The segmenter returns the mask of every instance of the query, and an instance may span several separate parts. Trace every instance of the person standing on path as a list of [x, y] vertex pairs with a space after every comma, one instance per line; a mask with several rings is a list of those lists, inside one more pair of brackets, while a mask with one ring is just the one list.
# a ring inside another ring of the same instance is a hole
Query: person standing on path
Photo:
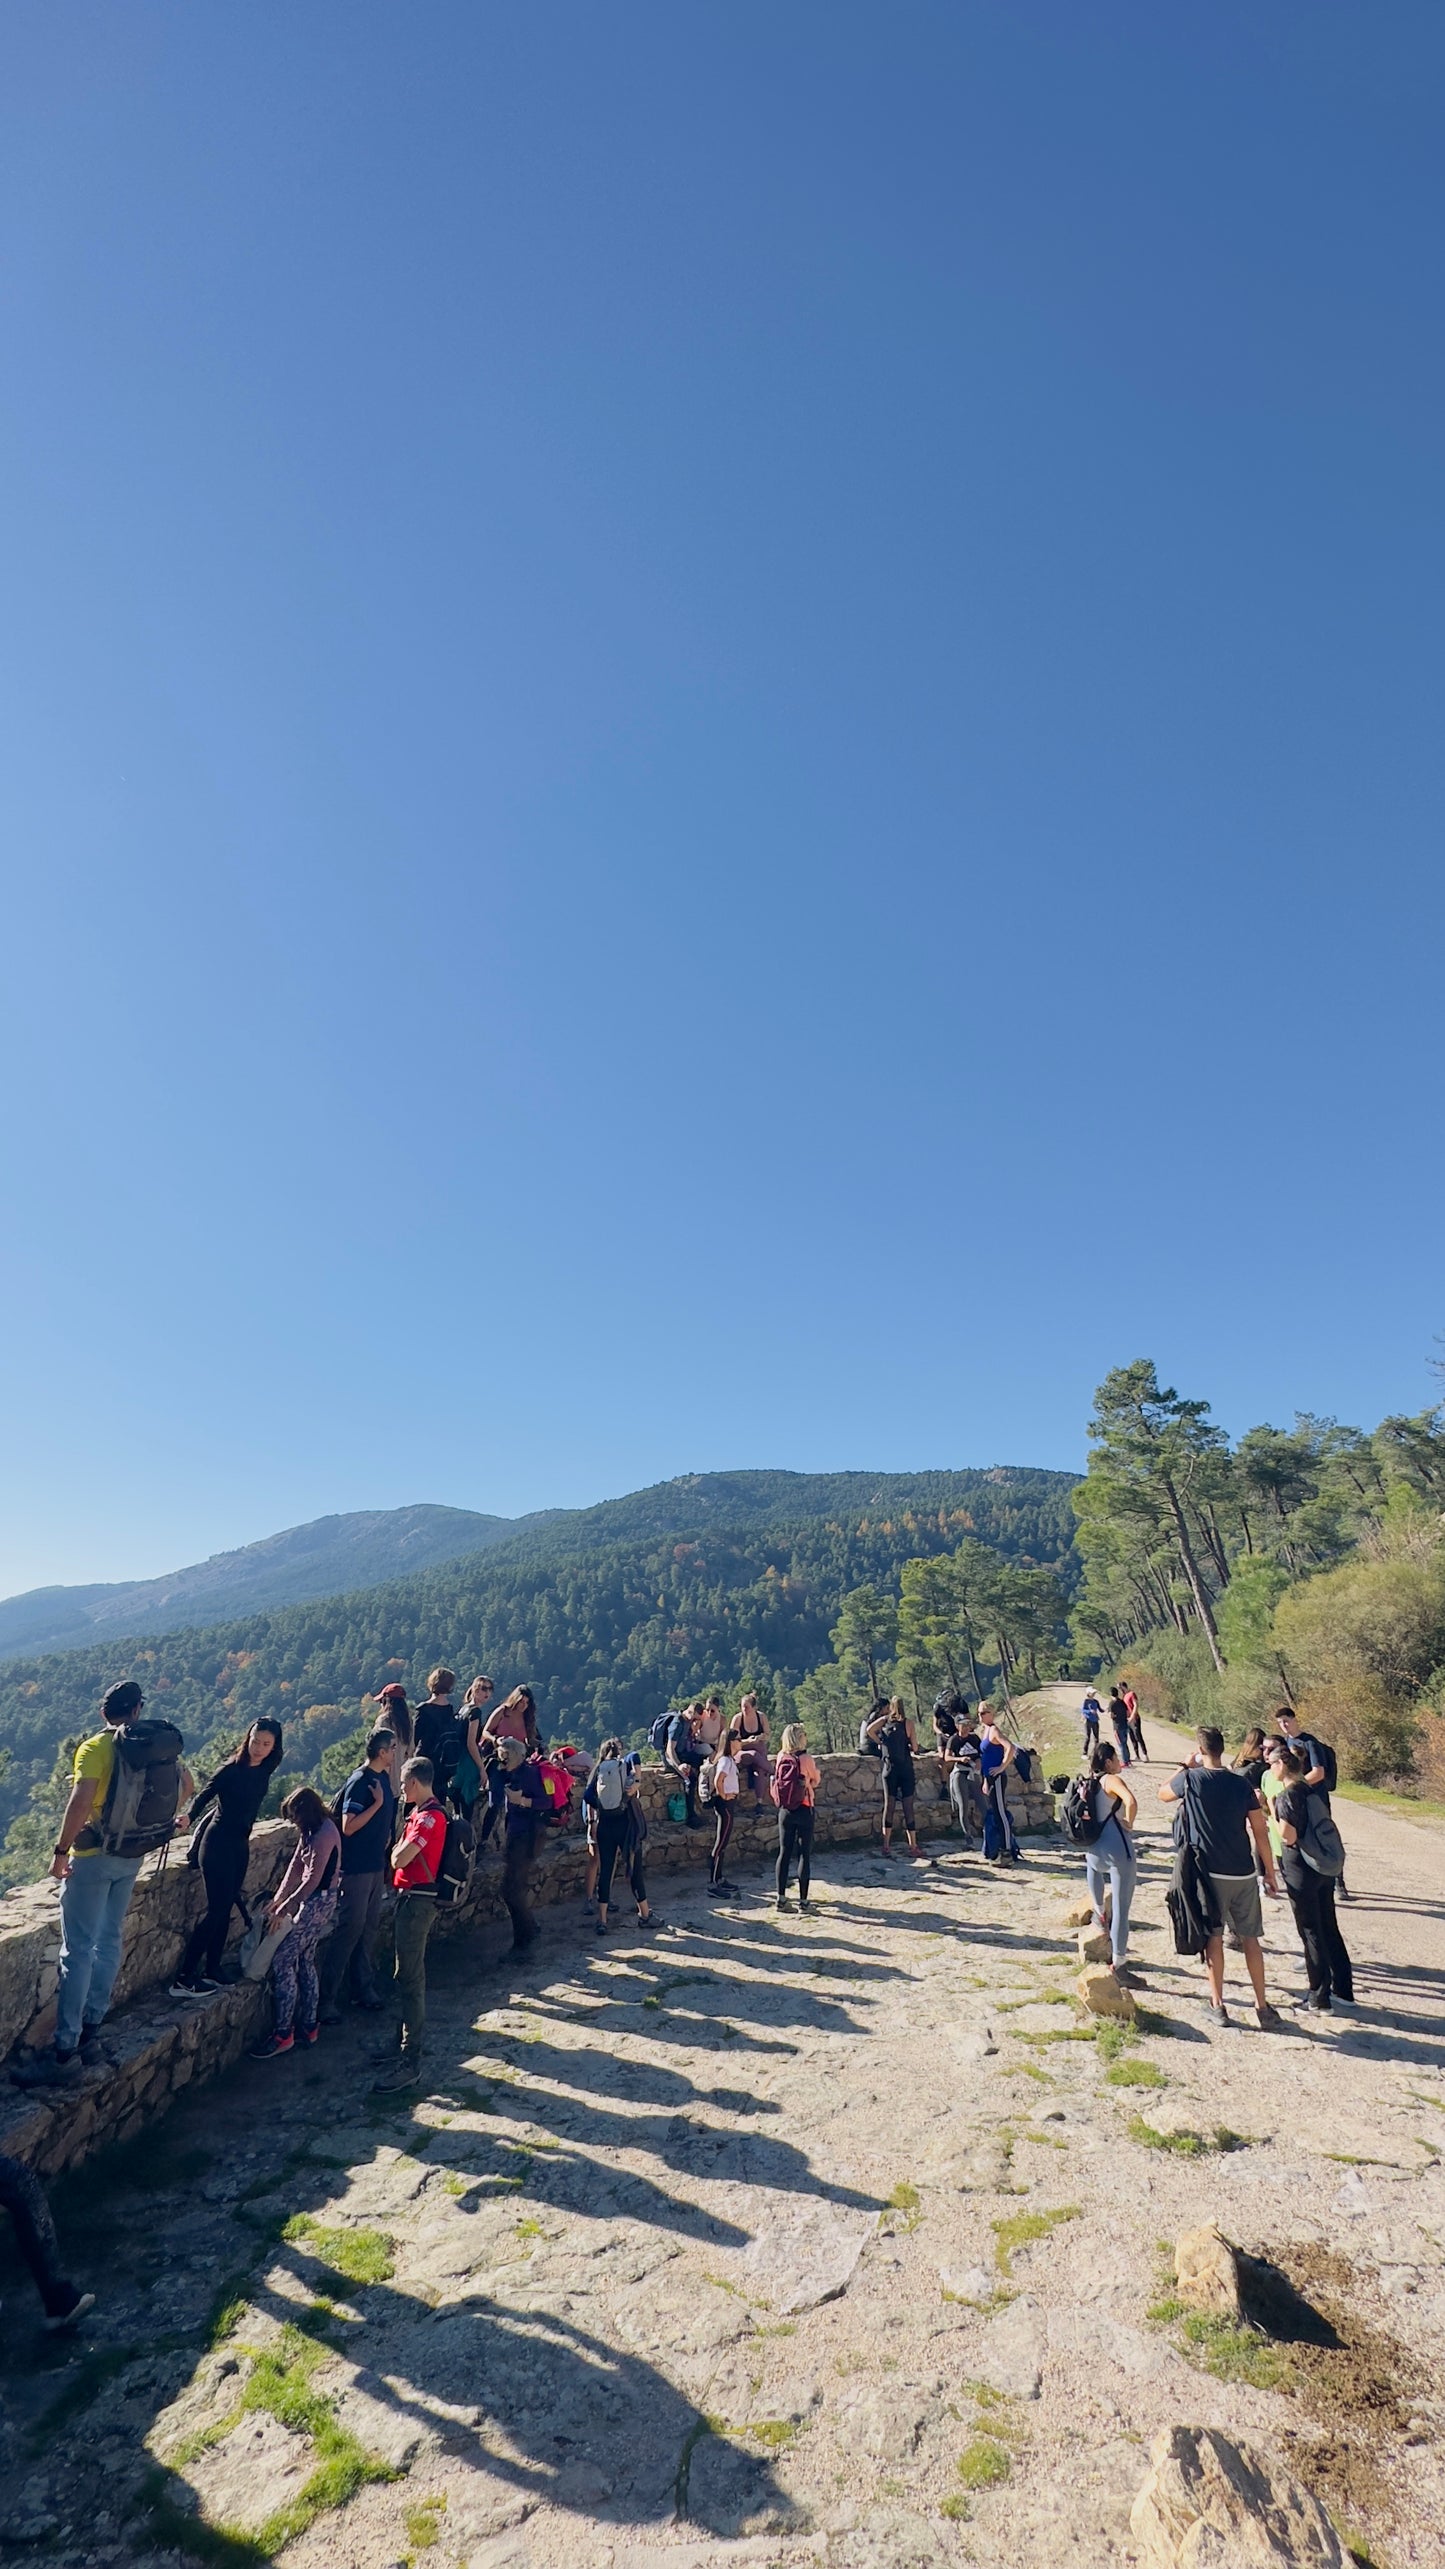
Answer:
[[1083, 1726], [1083, 1755], [1086, 1762], [1091, 1758], [1094, 1749], [1099, 1745], [1102, 1708], [1096, 1692], [1091, 1687], [1086, 1693], [1081, 1707]]
[[[1116, 1746], [1102, 1743], [1093, 1750], [1090, 1763], [1090, 1815], [1099, 1828], [1099, 1835], [1085, 1851], [1086, 1878], [1094, 1909], [1094, 1927], [1110, 1936], [1112, 1965], [1116, 1978], [1134, 1979], [1127, 1967], [1131, 1907], [1138, 1873], [1133, 1831], [1137, 1818], [1137, 1800], [1131, 1787], [1124, 1779]], [[1110, 1897], [1111, 1917], [1105, 1918], [1105, 1893]]]
[[1280, 2019], [1267, 1997], [1262, 1947], [1262, 1907], [1254, 1860], [1257, 1852], [1269, 1895], [1277, 1898], [1280, 1889], [1260, 1796], [1247, 1780], [1224, 1766], [1224, 1739], [1219, 1729], [1204, 1725], [1196, 1731], [1199, 1762], [1179, 1770], [1159, 1791], [1160, 1802], [1181, 1805], [1181, 1824], [1194, 1847], [1199, 1867], [1208, 1878], [1219, 1925], [1207, 1944], [1204, 1958], [1210, 1994], [1210, 2014], [1218, 2025], [1230, 2024], [1224, 2000], [1224, 1939], [1226, 1930], [1239, 1939], [1254, 1995], [1256, 2020], [1261, 2029], [1278, 2026]]
[[[196, 1795], [190, 1808], [191, 1840], [186, 1861], [201, 1872], [206, 1894], [206, 1910], [193, 1927], [169, 1994], [177, 1999], [205, 1995], [219, 1987], [221, 1963], [233, 1910], [242, 1904], [252, 1833], [283, 1750], [283, 1735], [278, 1723], [264, 1719], [253, 1724], [238, 1748]], [[206, 1813], [199, 1832], [195, 1822]]]
[[530, 1873], [547, 1808], [547, 1792], [536, 1759], [528, 1756], [525, 1743], [509, 1737], [502, 1741], [506, 1835], [501, 1896], [511, 1918], [514, 1954], [526, 1951], [539, 1934], [529, 1904]]
[[606, 1934], [615, 1872], [619, 1862], [632, 1882], [639, 1924], [653, 1925], [640, 1864], [639, 1789], [636, 1771], [629, 1763], [621, 1739], [614, 1737], [604, 1743], [582, 1797], [591, 1821], [596, 1844], [597, 1882], [597, 1933]]
[[[1337, 1786], [1338, 1768], [1336, 1755], [1332, 1746], [1304, 1728], [1296, 1711], [1286, 1706], [1277, 1708], [1275, 1719], [1277, 1733], [1303, 1757], [1305, 1764], [1304, 1783], [1310, 1791], [1323, 1794], [1325, 1812], [1333, 1817], [1330, 1796]], [[1342, 1871], [1334, 1883], [1335, 1896], [1347, 1902], [1352, 1899]]]
[[868, 1736], [876, 1742], [882, 1759], [882, 1854], [891, 1858], [891, 1838], [896, 1810], [902, 1809], [908, 1851], [917, 1858], [920, 1854], [916, 1831], [916, 1736], [912, 1721], [901, 1698], [886, 1702], [881, 1715], [868, 1726]]
[[298, 2040], [304, 2048], [316, 2042], [321, 1998], [315, 1952], [335, 1915], [339, 1895], [341, 1836], [319, 1793], [303, 1785], [287, 1796], [281, 1814], [298, 1828], [298, 1845], [267, 1912], [269, 1926], [290, 1925], [271, 1962], [274, 2019], [272, 2033], [252, 2049], [251, 2058], [265, 2061], [289, 2052]]
[[1126, 1684], [1123, 1690], [1123, 1700], [1125, 1706], [1129, 1747], [1132, 1757], [1139, 1762], [1149, 1762], [1147, 1748], [1142, 1730], [1142, 1724], [1136, 1692]]
[[82, 2290], [62, 2273], [57, 2235], [44, 2190], [31, 2169], [9, 2155], [0, 2155], [0, 2207], [8, 2214], [17, 2245], [39, 2293], [44, 2308], [46, 2329], [53, 2332], [71, 2328], [94, 2307], [95, 2294]]
[[374, 2057], [390, 2066], [375, 2084], [375, 2092], [389, 2093], [414, 2087], [420, 2080], [426, 2025], [426, 1949], [437, 1912], [437, 1883], [445, 1849], [447, 1829], [446, 1811], [434, 1791], [434, 1776], [430, 1761], [416, 1756], [405, 1763], [400, 1777], [405, 1815], [403, 1829], [394, 1849], [392, 1875], [396, 1896], [393, 1986], [400, 2013], [396, 2040]]
[[392, 1779], [396, 1750], [394, 1734], [381, 1728], [368, 1737], [364, 1763], [349, 1776], [340, 1795], [341, 1871], [339, 1903], [322, 1976], [321, 2025], [340, 2023], [346, 1994], [368, 2012], [379, 2011], [385, 2003], [377, 1989], [374, 1970], [375, 1945], [382, 1917], [387, 1866], [395, 1824], [396, 1797]]
[[80, 1744], [74, 1755], [72, 1788], [52, 1854], [51, 1874], [61, 1885], [62, 1934], [54, 2049], [35, 2066], [34, 2084], [73, 2086], [83, 2074], [85, 2054], [104, 2059], [95, 2047], [120, 1967], [125, 1919], [144, 1854], [169, 1842], [179, 1804], [194, 1793], [193, 1781], [182, 1762], [183, 1740], [172, 1724], [140, 1721], [145, 1696], [138, 1682], [127, 1679], [109, 1689], [101, 1704], [102, 1730]]
[[1129, 1721], [1127, 1708], [1121, 1686], [1116, 1682], [1112, 1690], [1108, 1710], [1121, 1763], [1125, 1768], [1131, 1763], [1129, 1734]]
[[734, 1897], [738, 1888], [726, 1879], [725, 1861], [735, 1822], [740, 1789], [739, 1765], [725, 1743], [713, 1757], [711, 1767], [711, 1797], [715, 1812], [715, 1833], [710, 1862], [709, 1895], [715, 1897]]
[[1007, 1799], [1007, 1772], [1015, 1757], [1014, 1743], [1005, 1737], [989, 1705], [980, 1705], [980, 1772], [985, 1805], [984, 1824], [984, 1852], [987, 1860], [1019, 1863], [1022, 1859]]
[[810, 1910], [811, 1858], [816, 1797], [821, 1771], [807, 1751], [806, 1732], [800, 1723], [787, 1724], [781, 1735], [781, 1752], [772, 1775], [771, 1792], [779, 1812], [779, 1846], [776, 1874], [776, 1907], [780, 1912], [788, 1909], [787, 1893], [790, 1870], [796, 1860], [798, 1884], [798, 1909], [805, 1914]]
[[962, 1716], [944, 1750], [943, 1758], [947, 1792], [954, 1818], [968, 1846], [982, 1842], [985, 1820], [980, 1761], [981, 1742], [966, 1705]]
[[1312, 1842], [1311, 1813], [1319, 1798], [1307, 1786], [1305, 1757], [1290, 1742], [1275, 1742], [1270, 1763], [1280, 1787], [1271, 1814], [1281, 1842], [1280, 1867], [1305, 1956], [1309, 1986], [1301, 2007], [1310, 2012], [1331, 2012], [1335, 2001], [1353, 2005], [1354, 1992], [1352, 1962], [1335, 1914], [1336, 1877], [1309, 1860], [1320, 1851]]

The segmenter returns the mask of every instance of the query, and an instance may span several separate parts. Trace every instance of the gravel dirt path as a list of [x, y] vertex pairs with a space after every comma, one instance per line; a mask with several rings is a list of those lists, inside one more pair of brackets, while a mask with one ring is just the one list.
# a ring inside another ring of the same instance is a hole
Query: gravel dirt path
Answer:
[[[762, 1879], [728, 1909], [679, 1886], [662, 1938], [557, 1918], [519, 1971], [458, 1942], [437, 1958], [431, 2083], [401, 2105], [368, 2100], [361, 2032], [221, 2080], [60, 2191], [62, 2229], [100, 2304], [80, 2348], [41, 2339], [8, 2272], [3, 2383], [8, 2444], [5, 2543], [63, 2564], [172, 2562], [201, 2551], [227, 2569], [283, 2551], [297, 2569], [378, 2569], [427, 2556], [444, 2569], [719, 2569], [726, 2562], [910, 2569], [965, 2560], [1100, 2569], [1133, 2556], [1128, 2513], [1159, 2428], [1183, 2422], [1250, 2439], [1316, 2491], [1389, 2569], [1445, 2558], [1445, 1835], [1345, 1803], [1360, 2003], [1331, 2022], [1291, 2016], [1281, 2033], [1209, 2026], [1198, 1966], [1174, 1960], [1161, 1924], [1168, 1847], [1159, 1738], [1143, 1777], [1142, 2028], [1119, 2049], [1076, 2009], [1074, 1945], [1060, 1920], [1083, 1868], [1055, 1844], [1002, 1873], [961, 1849], [925, 1866], [855, 1852], [820, 1857], [812, 1915], [777, 1915]], [[1211, 2219], [1248, 2255], [1258, 2327], [1192, 2340], [1171, 2304], [1167, 2247]], [[1285, 2000], [1304, 1986], [1288, 1909], [1267, 1917], [1271, 1986]]]

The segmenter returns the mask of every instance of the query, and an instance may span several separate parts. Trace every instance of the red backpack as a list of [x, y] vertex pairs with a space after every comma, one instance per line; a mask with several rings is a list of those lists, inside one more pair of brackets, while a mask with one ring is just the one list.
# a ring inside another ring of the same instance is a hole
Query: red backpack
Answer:
[[770, 1785], [771, 1799], [780, 1810], [791, 1810], [805, 1807], [807, 1803], [807, 1786], [799, 1756], [788, 1753], [778, 1759]]

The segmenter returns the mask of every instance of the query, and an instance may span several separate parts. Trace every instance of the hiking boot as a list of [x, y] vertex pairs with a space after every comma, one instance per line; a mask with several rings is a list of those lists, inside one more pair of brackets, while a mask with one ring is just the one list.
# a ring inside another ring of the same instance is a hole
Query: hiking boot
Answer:
[[600, 1936], [605, 1936], [608, 1931], [608, 1921], [600, 1915], [595, 1919], [595, 1932]]
[[1217, 2004], [1211, 2001], [1208, 2007], [1208, 2012], [1211, 2019], [1217, 2025], [1228, 2026], [1231, 2022], [1227, 2009], [1223, 2004]]
[[373, 2082], [371, 2092], [375, 2094], [398, 2093], [414, 2088], [420, 2084], [421, 2066], [419, 2061], [402, 2055], [397, 2057], [391, 2068]]
[[314, 2046], [318, 2040], [318, 2026], [305, 2027], [297, 2025], [294, 2032], [294, 2041], [304, 2047]]
[[[791, 1914], [794, 1906], [785, 1897], [779, 1896], [775, 1902], [775, 1907], [778, 1912]], [[797, 1904], [801, 1907], [803, 1903]]]
[[11, 2070], [13, 2083], [24, 2088], [76, 2088], [84, 2078], [84, 2065], [77, 2050], [62, 2054], [53, 2047], [43, 2053], [35, 2054]]
[[1262, 2006], [1257, 2006], [1255, 2010], [1256, 2022], [1260, 2029], [1265, 2030], [1279, 2027], [1282, 2021], [1280, 2015], [1273, 2005], [1267, 2003]]
[[1295, 2002], [1298, 2012], [1332, 2012], [1332, 2001], [1329, 1995], [1311, 1991]]
[[249, 2057], [256, 2061], [266, 2061], [290, 2052], [294, 2047], [295, 2038], [293, 2034], [280, 2035], [274, 2031], [250, 2050]]
[[811, 1914], [813, 1909], [813, 1903], [810, 1897], [804, 1897], [800, 1896], [798, 1902], [799, 1912], [803, 1914]]
[[178, 1976], [169, 1986], [168, 1994], [172, 1999], [182, 2000], [199, 1997], [217, 1985], [213, 1983], [204, 1984], [196, 1980], [188, 1980]]
[[73, 2297], [66, 2308], [57, 2313], [47, 2313], [43, 2324], [47, 2331], [58, 2332], [74, 2326], [95, 2306], [95, 2295], [91, 2292], [82, 2292], [72, 2284], [62, 2288]]

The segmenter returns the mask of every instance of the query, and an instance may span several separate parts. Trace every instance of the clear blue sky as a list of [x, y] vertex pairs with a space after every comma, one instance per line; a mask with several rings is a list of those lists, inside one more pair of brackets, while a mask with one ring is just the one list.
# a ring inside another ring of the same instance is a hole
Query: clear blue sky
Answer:
[[587, 1501], [693, 1467], [1079, 1463], [1094, 1382], [1140, 1352], [1237, 1429], [1308, 1406], [1360, 1421], [1427, 1402], [1441, 1287], [1443, 12], [1429, 5], [1038, 0], [537, 1], [15, 2], [1, 23], [0, 819], [6, 862], [1, 1586], [151, 1573], [323, 1511], [431, 1498], [503, 1511]]

